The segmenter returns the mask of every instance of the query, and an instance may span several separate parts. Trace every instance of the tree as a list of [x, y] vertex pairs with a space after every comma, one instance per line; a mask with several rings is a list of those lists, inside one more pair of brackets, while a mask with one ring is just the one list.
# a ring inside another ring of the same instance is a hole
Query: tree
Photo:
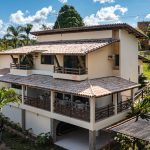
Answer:
[[33, 27], [33, 25], [31, 24], [26, 24], [25, 26], [21, 26], [19, 27], [22, 32], [25, 32], [26, 36], [25, 38], [26, 42], [25, 45], [31, 44], [30, 43], [30, 37], [29, 36], [31, 31]]
[[143, 119], [149, 120], [150, 118], [150, 96], [148, 96], [150, 95], [146, 96], [143, 98], [144, 99], [140, 101], [140, 98], [139, 101], [134, 103], [135, 104], [131, 106], [131, 113], [130, 111], [128, 116], [130, 117], [134, 117], [135, 116], [136, 117], [136, 121], [138, 121], [139, 117]]
[[84, 26], [83, 20], [79, 13], [77, 12], [73, 6], [65, 5], [60, 9], [60, 10], [56, 21], [54, 25], [54, 29], [65, 28], [75, 27], [79, 27]]
[[19, 101], [18, 97], [13, 89], [7, 89], [4, 88], [0, 89], [0, 109], [9, 103], [16, 102], [18, 103]]
[[22, 40], [26, 38], [27, 37], [23, 34], [22, 33], [21, 27], [19, 26], [17, 27], [11, 26], [10, 25], [7, 29], [7, 34], [3, 37], [12, 41], [11, 47], [12, 46], [14, 48], [19, 47], [17, 46], [22, 46]]
[[44, 24], [42, 24], [41, 30], [50, 30], [52, 28]]

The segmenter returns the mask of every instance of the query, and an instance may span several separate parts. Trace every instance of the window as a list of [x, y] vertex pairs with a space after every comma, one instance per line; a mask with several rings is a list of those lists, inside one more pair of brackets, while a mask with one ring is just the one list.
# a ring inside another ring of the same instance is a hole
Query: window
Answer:
[[11, 84], [11, 88], [20, 89], [22, 89], [21, 85], [13, 84]]
[[41, 64], [49, 64], [53, 65], [54, 63], [54, 57], [51, 55], [41, 55]]
[[115, 56], [115, 68], [116, 66], [119, 67], [119, 55], [117, 53]]

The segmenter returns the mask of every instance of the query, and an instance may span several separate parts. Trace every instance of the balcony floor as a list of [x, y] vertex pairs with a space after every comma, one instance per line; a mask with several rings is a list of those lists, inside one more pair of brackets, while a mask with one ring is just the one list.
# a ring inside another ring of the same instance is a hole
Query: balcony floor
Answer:
[[[58, 136], [57, 141], [55, 144], [65, 148], [69, 150], [88, 150], [89, 148], [89, 134], [88, 130], [80, 128], [80, 129], [74, 131], [67, 134], [65, 134], [62, 136]], [[101, 135], [97, 136], [96, 141], [96, 148], [99, 149], [105, 145], [111, 140], [110, 136], [105, 133], [101, 133]]]

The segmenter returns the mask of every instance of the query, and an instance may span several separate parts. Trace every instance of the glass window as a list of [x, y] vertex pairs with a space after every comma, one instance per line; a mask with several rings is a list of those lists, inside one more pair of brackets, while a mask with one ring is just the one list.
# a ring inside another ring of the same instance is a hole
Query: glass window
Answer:
[[115, 66], [119, 66], [119, 55], [117, 55], [119, 54], [115, 55]]
[[13, 84], [11, 84], [11, 88], [20, 89], [22, 89], [21, 85]]
[[54, 57], [51, 55], [41, 55], [41, 64], [49, 64], [53, 65], [54, 63]]

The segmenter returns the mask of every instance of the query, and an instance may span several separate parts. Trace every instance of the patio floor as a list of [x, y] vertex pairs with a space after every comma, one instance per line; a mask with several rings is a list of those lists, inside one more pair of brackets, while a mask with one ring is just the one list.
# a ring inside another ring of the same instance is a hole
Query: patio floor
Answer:
[[[63, 147], [69, 150], [88, 150], [89, 148], [89, 137], [88, 133], [89, 134], [88, 130], [84, 129], [80, 129], [82, 128], [79, 129], [69, 133], [62, 136], [58, 136], [57, 138], [57, 142], [55, 144], [59, 146]], [[107, 142], [111, 140], [110, 136], [106, 133], [101, 132], [101, 135], [97, 137], [96, 141], [96, 145], [97, 149], [99, 149], [105, 145], [109, 143]]]

